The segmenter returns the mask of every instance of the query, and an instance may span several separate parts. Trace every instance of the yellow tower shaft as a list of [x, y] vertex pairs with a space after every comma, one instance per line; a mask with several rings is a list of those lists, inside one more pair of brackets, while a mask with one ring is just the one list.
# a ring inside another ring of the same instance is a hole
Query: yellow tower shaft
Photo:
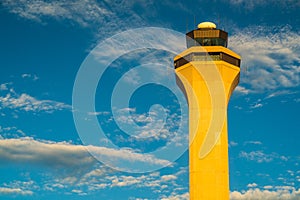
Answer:
[[[195, 52], [200, 53], [215, 52], [214, 55], [219, 55], [219, 57], [212, 58], [208, 55], [210, 59], [204, 59], [204, 56], [198, 58], [190, 61], [176, 68], [176, 73], [183, 84], [188, 99], [189, 107], [189, 131], [190, 145], [189, 149], [190, 175], [190, 200], [225, 200], [229, 199], [229, 178], [228, 155], [227, 115], [227, 105], [232, 92], [238, 83], [240, 68], [233, 64], [232, 60], [220, 59], [220, 56], [224, 58], [227, 55], [229, 59], [232, 58], [241, 59], [238, 55], [226, 48], [221, 46], [208, 46], [206, 47], [193, 47], [188, 49], [175, 57], [175, 62]], [[210, 89], [216, 90], [220, 89], [218, 84], [208, 86], [207, 78], [199, 71], [214, 67], [220, 76], [223, 85], [222, 89], [225, 96], [224, 101], [224, 108], [218, 109], [223, 112], [225, 117], [219, 133], [215, 133], [215, 140], [209, 152], [203, 158], [199, 154], [201, 149], [207, 136], [210, 126], [214, 126], [214, 123], [220, 123], [214, 121], [212, 115], [215, 108], [212, 100], [220, 97], [218, 93], [212, 93]]]

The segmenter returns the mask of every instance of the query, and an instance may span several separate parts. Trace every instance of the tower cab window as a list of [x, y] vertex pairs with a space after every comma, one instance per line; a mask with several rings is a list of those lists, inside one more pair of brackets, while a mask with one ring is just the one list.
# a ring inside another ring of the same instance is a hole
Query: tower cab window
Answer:
[[221, 38], [196, 38], [195, 40], [202, 46], [222, 46], [227, 47], [227, 43], [226, 40], [225, 40]]

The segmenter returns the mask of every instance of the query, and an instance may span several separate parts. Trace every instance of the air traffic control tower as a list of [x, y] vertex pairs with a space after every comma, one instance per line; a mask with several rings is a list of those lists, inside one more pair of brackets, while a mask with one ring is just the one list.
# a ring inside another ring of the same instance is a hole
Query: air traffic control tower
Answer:
[[239, 82], [240, 66], [240, 56], [234, 52], [227, 48], [228, 36], [227, 32], [217, 29], [215, 24], [210, 22], [203, 22], [198, 25], [198, 29], [191, 31], [186, 34], [187, 49], [174, 58], [174, 63], [176, 74], [178, 79], [177, 84], [185, 94], [188, 101], [189, 109], [189, 139], [190, 143], [189, 150], [189, 174], [190, 200], [229, 200], [229, 194], [228, 140], [227, 129], [227, 108], [228, 102], [233, 91]]

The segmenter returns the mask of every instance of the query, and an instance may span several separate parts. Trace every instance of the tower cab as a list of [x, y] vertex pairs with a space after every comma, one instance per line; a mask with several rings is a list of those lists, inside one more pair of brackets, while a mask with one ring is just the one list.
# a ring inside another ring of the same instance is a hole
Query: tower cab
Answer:
[[186, 35], [187, 44], [187, 48], [189, 48], [193, 46], [220, 46], [227, 47], [228, 37], [228, 33], [222, 30], [216, 29], [216, 25], [214, 23], [210, 22], [203, 22], [198, 25], [198, 29], [190, 31]]

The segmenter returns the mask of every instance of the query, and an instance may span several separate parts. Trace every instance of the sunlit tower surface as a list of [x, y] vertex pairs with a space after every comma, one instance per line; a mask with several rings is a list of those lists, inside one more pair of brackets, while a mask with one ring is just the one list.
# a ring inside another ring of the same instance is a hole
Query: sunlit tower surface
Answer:
[[189, 108], [189, 139], [190, 143], [189, 150], [189, 174], [190, 200], [224, 200], [229, 199], [229, 176], [228, 153], [227, 116], [227, 108], [228, 102], [233, 91], [239, 82], [240, 66], [240, 56], [234, 52], [227, 48], [228, 38], [227, 32], [217, 29], [215, 24], [208, 22], [203, 22], [198, 25], [198, 29], [192, 31], [186, 34], [187, 49], [174, 58], [174, 64], [177, 77], [179, 78], [178, 85], [184, 92], [188, 100]]

